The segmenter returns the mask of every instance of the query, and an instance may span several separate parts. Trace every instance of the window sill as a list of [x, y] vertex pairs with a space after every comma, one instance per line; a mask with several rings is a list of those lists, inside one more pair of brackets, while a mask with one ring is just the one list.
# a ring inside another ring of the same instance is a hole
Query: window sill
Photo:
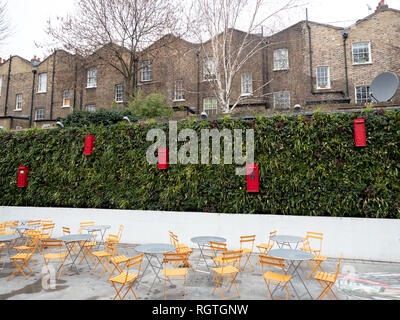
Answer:
[[371, 65], [374, 63], [370, 62], [360, 63], [354, 63], [353, 61], [353, 66], [358, 66], [367, 65]]
[[253, 95], [253, 93], [243, 93], [242, 92], [241, 97], [252, 97]]
[[173, 100], [174, 103], [179, 102], [184, 102], [187, 100], [185, 99], [181, 99], [179, 100]]
[[68, 105], [63, 106], [65, 105], [61, 106], [61, 108], [72, 108], [70, 107], [72, 106]]
[[40, 94], [47, 94], [47, 91], [40, 91], [39, 93], [39, 91], [35, 93]]
[[15, 109], [14, 112], [22, 112], [22, 109]]
[[94, 86], [90, 87], [86, 87], [86, 89], [96, 89], [97, 87], [98, 86]]
[[331, 87], [321, 88], [323, 87], [317, 87], [317, 90], [331, 90]]
[[287, 69], [274, 69], [273, 72], [285, 71], [289, 71], [289, 68], [285, 68]]

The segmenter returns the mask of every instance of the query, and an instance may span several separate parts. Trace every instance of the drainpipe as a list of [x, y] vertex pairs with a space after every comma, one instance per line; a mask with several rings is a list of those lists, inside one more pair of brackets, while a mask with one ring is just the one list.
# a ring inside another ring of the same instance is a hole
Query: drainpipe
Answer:
[[198, 50], [196, 51], [197, 61], [197, 114], [201, 114], [200, 105], [200, 50]]
[[38, 64], [35, 60], [33, 63], [32, 74], [33, 74], [32, 87], [31, 100], [30, 117], [30, 128], [32, 128], [33, 122], [33, 115], [34, 99], [34, 95], [35, 83], [37, 71], [38, 70], [37, 67]]
[[308, 9], [306, 9], [306, 22], [308, 30], [309, 40], [309, 50], [310, 68], [310, 80], [311, 94], [314, 95], [314, 91], [313, 74], [313, 66], [312, 47], [312, 41], [311, 32], [311, 28], [309, 24], [308, 13]]
[[50, 120], [53, 120], [53, 116], [54, 98], [54, 90], [55, 76], [56, 58], [56, 50], [54, 50], [53, 58], [53, 62], [52, 79], [52, 86], [51, 93], [50, 110]]
[[344, 54], [345, 69], [346, 87], [346, 96], [348, 99], [349, 95], [349, 88], [348, 71], [347, 53], [347, 40], [349, 35], [348, 31], [343, 31], [342, 34], [343, 38]]
[[11, 76], [11, 72], [12, 58], [14, 57], [10, 56], [9, 62], [8, 75], [7, 81], [6, 94], [5, 101], [4, 116], [8, 115], [7, 114], [8, 104], [9, 93], [9, 89]]

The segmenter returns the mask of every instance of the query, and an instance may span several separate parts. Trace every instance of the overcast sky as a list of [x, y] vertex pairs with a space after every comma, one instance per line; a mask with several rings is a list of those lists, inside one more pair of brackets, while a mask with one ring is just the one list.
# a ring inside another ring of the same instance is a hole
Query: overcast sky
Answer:
[[[37, 47], [34, 42], [44, 43], [46, 36], [44, 30], [48, 19], [71, 12], [74, 4], [74, 0], [8, 0], [8, 15], [13, 27], [14, 35], [11, 39], [0, 47], [0, 57], [7, 58], [11, 55], [18, 55], [30, 60], [35, 55], [42, 58], [46, 55], [46, 50]], [[308, 2], [307, 6], [309, 13], [309, 19], [316, 22], [327, 23], [344, 27], [352, 24], [373, 12], [368, 10], [368, 4], [374, 11], [378, 4], [379, 0], [304, 0]], [[299, 21], [305, 19], [305, 7], [292, 12], [286, 23], [286, 27]], [[391, 8], [400, 9], [400, 0], [386, 0], [386, 2]]]

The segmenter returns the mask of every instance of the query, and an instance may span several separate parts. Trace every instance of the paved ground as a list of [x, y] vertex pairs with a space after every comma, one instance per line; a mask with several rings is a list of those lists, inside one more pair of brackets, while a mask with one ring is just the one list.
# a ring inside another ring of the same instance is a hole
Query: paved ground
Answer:
[[[68, 266], [66, 275], [62, 275], [61, 280], [57, 280], [55, 285], [51, 286], [49, 281], [50, 275], [45, 272], [42, 278], [43, 260], [41, 254], [35, 254], [34, 260], [37, 264], [31, 264], [34, 274], [27, 279], [20, 275], [8, 281], [8, 278], [14, 269], [9, 260], [7, 252], [2, 255], [0, 262], [0, 287], [0, 300], [111, 300], [115, 294], [113, 287], [107, 280], [108, 274], [100, 277], [90, 273], [89, 267], [84, 263], [79, 266], [80, 274]], [[338, 280], [334, 290], [341, 300], [400, 300], [400, 264], [373, 262], [343, 260], [342, 266]], [[206, 270], [204, 263], [199, 263], [197, 269], [201, 271], [189, 272], [187, 286], [187, 300], [214, 301], [221, 300], [219, 294], [212, 295], [213, 287], [212, 276], [200, 270]], [[237, 280], [241, 298], [235, 300], [265, 300], [267, 289], [262, 277], [260, 265], [256, 265], [254, 272], [242, 272]], [[135, 291], [140, 299], [154, 301], [163, 300], [163, 283], [156, 281], [153, 288], [149, 290], [154, 278], [154, 272], [148, 267], [139, 284], [135, 285]], [[317, 281], [312, 279], [304, 281], [314, 300], [320, 294], [322, 290]], [[301, 300], [312, 300], [298, 278], [293, 278], [293, 285], [297, 292], [302, 295]], [[119, 253], [131, 257], [138, 256], [134, 245], [120, 245], [118, 249]], [[336, 272], [337, 260], [328, 260], [324, 265], [326, 272]], [[199, 251], [195, 250], [190, 260], [193, 266], [198, 265]], [[301, 273], [304, 277], [311, 271], [310, 267], [305, 263]], [[284, 291], [277, 291], [276, 298], [285, 298]], [[177, 287], [169, 286], [171, 290], [179, 290], [182, 286], [178, 282]], [[255, 254], [251, 259], [254, 266], [258, 258]], [[145, 262], [142, 271], [147, 267]], [[290, 288], [293, 295], [295, 290]], [[59, 268], [56, 263], [54, 268]], [[132, 299], [131, 294], [127, 299]]]

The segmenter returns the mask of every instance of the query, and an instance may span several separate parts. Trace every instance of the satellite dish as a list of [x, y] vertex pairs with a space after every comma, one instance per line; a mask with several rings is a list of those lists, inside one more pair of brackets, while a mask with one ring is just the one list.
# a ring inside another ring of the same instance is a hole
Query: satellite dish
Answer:
[[370, 94], [373, 99], [377, 102], [386, 102], [392, 99], [396, 93], [399, 87], [399, 79], [397, 75], [391, 72], [384, 72], [375, 78], [370, 86]]

